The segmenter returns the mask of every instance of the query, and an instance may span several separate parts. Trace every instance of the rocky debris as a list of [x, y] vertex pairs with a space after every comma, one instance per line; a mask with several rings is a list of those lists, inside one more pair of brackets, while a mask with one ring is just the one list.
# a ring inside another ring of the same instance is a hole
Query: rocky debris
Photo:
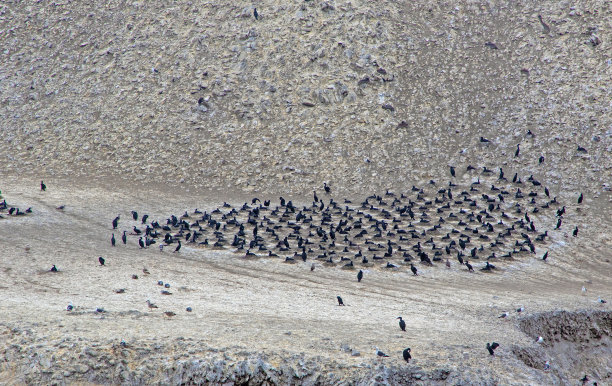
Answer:
[[279, 385], [302, 384], [332, 384], [340, 381], [349, 373], [355, 383], [376, 382], [389, 385], [426, 382], [432, 384], [443, 383], [452, 374], [449, 369], [424, 370], [416, 366], [366, 366], [364, 371], [356, 367], [339, 366], [335, 363], [328, 363], [318, 358], [308, 358], [301, 354], [281, 353], [273, 354], [251, 353], [242, 351], [238, 354], [228, 354], [226, 350], [213, 349], [200, 342], [189, 339], [179, 339], [162, 344], [151, 342], [107, 342], [93, 343], [67, 337], [57, 341], [49, 341], [42, 347], [32, 332], [13, 328], [14, 337], [20, 336], [20, 344], [7, 345], [0, 354], [2, 362], [18, 374], [16, 381], [20, 383], [59, 383], [63, 384], [79, 382], [97, 383], [162, 384], [260, 384]]
[[[448, 163], [495, 158], [510, 151], [529, 128], [536, 136], [526, 139], [520, 159], [510, 161], [530, 173], [546, 173], [556, 167], [559, 195], [580, 187], [597, 193], [610, 170], [609, 141], [594, 142], [587, 156], [577, 162], [567, 149], [583, 139], [599, 135], [610, 123], [609, 95], [601, 83], [609, 66], [602, 53], [609, 51], [611, 16], [603, 0], [570, 9], [563, 3], [509, 4], [501, 11], [486, 2], [466, 3], [458, 2], [444, 11], [422, 1], [403, 3], [388, 1], [355, 4], [328, 1], [291, 3], [269, 0], [257, 4], [259, 19], [255, 19], [253, 5], [227, 3], [171, 7], [153, 2], [123, 4], [116, 1], [95, 10], [81, 3], [3, 4], [2, 18], [11, 27], [3, 41], [0, 112], [3, 117], [0, 156], [4, 173], [48, 175], [52, 178], [110, 177], [137, 181], [184, 182], [186, 186], [298, 194], [319, 186], [323, 180], [333, 181], [338, 192], [359, 193], [368, 190], [398, 189], [426, 179], [430, 171], [443, 174]], [[406, 21], [406, 15], [427, 21], [428, 29]], [[478, 136], [495, 139], [489, 146], [478, 146]], [[539, 166], [538, 156], [545, 155], [547, 162]], [[296, 170], [281, 170], [288, 163]]]
[[548, 360], [551, 364], [558, 383], [575, 383], [578, 379], [575, 375], [587, 373], [595, 381], [605, 384], [612, 382], [612, 376], [609, 359], [612, 355], [612, 311], [584, 311], [578, 312], [556, 311], [532, 315], [521, 319], [518, 324], [521, 330], [534, 339], [541, 336], [544, 343], [530, 347], [512, 346], [512, 353], [528, 366], [543, 371]]

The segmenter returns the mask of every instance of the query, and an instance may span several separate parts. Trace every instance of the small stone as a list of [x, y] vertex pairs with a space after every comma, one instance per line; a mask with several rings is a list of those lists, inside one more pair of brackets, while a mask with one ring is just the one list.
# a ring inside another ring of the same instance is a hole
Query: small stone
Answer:
[[359, 357], [360, 356], [360, 352], [355, 349], [352, 349], [351, 354], [351, 356], [355, 357]]
[[313, 102], [309, 101], [303, 101], [302, 104], [307, 107], [313, 107], [316, 105]]

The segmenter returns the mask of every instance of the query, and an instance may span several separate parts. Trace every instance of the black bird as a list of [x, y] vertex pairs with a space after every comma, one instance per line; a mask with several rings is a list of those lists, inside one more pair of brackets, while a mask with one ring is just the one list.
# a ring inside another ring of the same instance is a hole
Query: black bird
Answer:
[[401, 316], [400, 315], [397, 319], [401, 320], [399, 322], [399, 326], [402, 331], [406, 331], [406, 324], [404, 320], [403, 320]]
[[499, 344], [495, 342], [491, 343], [492, 344], [487, 343], [486, 346], [487, 349], [490, 354], [490, 355], [494, 356], [494, 350], [499, 347]]
[[133, 229], [134, 233], [138, 235], [142, 233], [142, 231], [134, 226], [133, 225]]
[[539, 160], [539, 164], [543, 163], [545, 159], [544, 156], [540, 156], [538, 162]]
[[179, 239], [178, 244], [179, 245], [175, 248], [174, 252], [179, 252], [179, 251], [181, 248], [181, 243]]
[[254, 12], [253, 13], [256, 20], [258, 20], [258, 18], [259, 16], [256, 8], [254, 8]]
[[360, 270], [357, 275], [357, 279], [359, 283], [362, 280], [363, 276], [363, 272], [364, 271]]
[[126, 232], [126, 231], [123, 231], [122, 240], [122, 241], [125, 245], [127, 241]]
[[340, 306], [344, 306], [344, 303], [341, 297], [339, 296], [337, 296], [338, 304]]
[[573, 231], [573, 236], [576, 237], [577, 237], [578, 233], [578, 230], [579, 232], [577, 225]]
[[58, 272], [58, 270], [54, 264], [50, 270], [52, 272]]
[[542, 260], [545, 261], [546, 261], [548, 256], [548, 251], [543, 255]]
[[138, 213], [135, 211], [130, 212], [132, 213], [133, 218], [135, 221], [138, 220]]
[[145, 242], [144, 244], [143, 240], [141, 236], [139, 239], [139, 244], [140, 248], [145, 248]]
[[409, 363], [409, 362], [411, 358], [411, 350], [410, 348], [406, 348], [403, 352], [403, 357], [405, 361]]
[[583, 200], [583, 194], [581, 193], [579, 197], [577, 202], [579, 203], [577, 204], [581, 204]]
[[518, 157], [520, 152], [520, 144], [517, 144], [517, 148], [515, 152], [515, 157]]
[[489, 140], [481, 136], [480, 138], [480, 142], [482, 143], [486, 143], [490, 142]]
[[318, 202], [319, 200], [316, 194], [316, 191], [313, 191], [313, 197], [314, 195], [313, 199], [314, 197], [314, 202]]
[[105, 259], [103, 257], [99, 257], [98, 260], [100, 264], [100, 265], [104, 266], [105, 264]]
[[465, 264], [468, 269], [468, 271], [472, 271], [473, 273], [473, 268], [471, 264], [470, 265], [469, 261], [466, 261]]
[[418, 275], [417, 273], [417, 269], [411, 262], [411, 268], [410, 268], [413, 274], [413, 275], [417, 276]]
[[330, 194], [331, 190], [329, 186], [328, 186], [326, 182], [324, 182], [324, 189], [327, 194]]
[[450, 166], [450, 173], [452, 177], [455, 177], [455, 168], [452, 166]]
[[41, 181], [40, 185], [41, 191], [46, 191], [46, 186], [42, 180]]
[[149, 216], [146, 214], [142, 216], [142, 224], [146, 224], [146, 222]]
[[559, 229], [561, 227], [562, 223], [562, 218], [559, 218], [556, 226], [555, 229]]
[[120, 218], [120, 216], [118, 216], [112, 221], [113, 229], [116, 229], [118, 225], [118, 222]]
[[114, 247], [116, 243], [116, 240], [113, 232], [111, 239], [111, 243], [113, 247]]
[[583, 385], [587, 382], [589, 381], [588, 375], [585, 374], [583, 378], [582, 377], [581, 381]]

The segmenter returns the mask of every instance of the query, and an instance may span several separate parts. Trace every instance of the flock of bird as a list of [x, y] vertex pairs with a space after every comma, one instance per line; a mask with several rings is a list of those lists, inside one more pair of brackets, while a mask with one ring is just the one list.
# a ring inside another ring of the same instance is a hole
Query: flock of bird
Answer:
[[[449, 182], [441, 184], [431, 180], [427, 186], [413, 187], [407, 192], [395, 193], [388, 190], [382, 195], [372, 195], [356, 204], [346, 198], [338, 202], [332, 198], [330, 186], [324, 183], [321, 197], [314, 190], [311, 204], [299, 206], [281, 196], [277, 203], [257, 198], [236, 207], [226, 203], [209, 212], [196, 210], [178, 215], [173, 214], [164, 221], [149, 221], [149, 215], [140, 216], [136, 210], [131, 212], [131, 231], [123, 230], [120, 238], [125, 245], [129, 237], [137, 237], [139, 248], [144, 249], [157, 245], [162, 253], [166, 247], [179, 254], [183, 243], [193, 248], [206, 248], [231, 251], [241, 258], [276, 258], [289, 264], [307, 263], [313, 271], [317, 265], [358, 271], [356, 281], [361, 282], [367, 269], [387, 269], [398, 271], [406, 267], [416, 276], [425, 269], [439, 265], [452, 269], [451, 258], [468, 272], [474, 272], [477, 263], [481, 272], [495, 272], [501, 262], [529, 256], [543, 250], [540, 260], [547, 261], [549, 253], [546, 249], [551, 232], [561, 230], [566, 207], [558, 203], [547, 188], [531, 175], [524, 180], [516, 173], [508, 180], [502, 168], [495, 170], [468, 166], [464, 173], [470, 174], [471, 182], [463, 186], [454, 182], [458, 171], [451, 165]], [[407, 347], [401, 354], [407, 363], [411, 358], [411, 349]], [[491, 356], [499, 344], [495, 342], [485, 345]], [[113, 231], [118, 229], [121, 218], [120, 214], [112, 220]], [[375, 357], [382, 358], [389, 356], [375, 346]], [[406, 322], [398, 316], [400, 329], [405, 332]], [[546, 229], [546, 223], [553, 223], [557, 217], [555, 229]], [[118, 245], [114, 232], [111, 236], [112, 247]], [[341, 296], [337, 296], [338, 306], [345, 306]], [[581, 193], [576, 202], [581, 205], [584, 197]], [[579, 236], [576, 225], [571, 234]], [[505, 312], [500, 318], [508, 316]]]
[[[313, 270], [319, 264], [330, 267], [339, 266], [344, 269], [359, 269], [357, 280], [363, 280], [363, 267], [401, 270], [406, 265], [415, 276], [424, 268], [442, 265], [451, 268], [451, 258], [470, 272], [477, 266], [484, 272], [496, 272], [498, 263], [536, 254], [540, 249], [542, 261], [548, 259], [549, 232], [562, 229], [566, 207], [560, 205], [545, 187], [531, 175], [523, 182], [517, 173], [509, 182], [501, 168], [492, 179], [494, 171], [485, 167], [478, 173], [475, 167], [468, 166], [466, 172], [479, 175], [467, 186], [460, 187], [451, 181], [444, 185], [432, 181], [425, 187], [412, 187], [410, 191], [397, 194], [387, 190], [383, 195], [372, 195], [355, 205], [351, 200], [334, 201], [329, 185], [324, 184], [324, 197], [319, 197], [314, 191], [311, 205], [299, 206], [281, 197], [277, 204], [255, 198], [239, 207], [226, 203], [210, 212], [195, 211], [171, 216], [162, 222], [150, 221], [148, 215], [141, 216], [139, 225], [133, 225], [130, 234], [125, 229], [120, 237], [125, 245], [128, 236], [136, 236], [141, 249], [157, 244], [162, 252], [166, 246], [178, 253], [183, 245], [231, 251], [245, 258], [280, 258], [286, 263], [309, 262]], [[545, 229], [552, 217], [549, 213], [556, 211], [557, 220], [555, 229]], [[119, 228], [120, 215], [112, 221], [113, 229]], [[138, 212], [132, 211], [133, 221], [139, 221]], [[451, 178], [456, 176], [455, 167], [450, 167]], [[111, 244], [116, 246], [116, 235], [112, 233]], [[576, 225], [571, 233], [577, 237], [579, 231]], [[577, 203], [583, 202], [581, 194]]]
[[[128, 244], [128, 236], [137, 238], [140, 250], [157, 245], [162, 253], [167, 246], [179, 254], [183, 243], [192, 247], [228, 250], [243, 258], [280, 258], [286, 263], [308, 263], [313, 271], [317, 265], [357, 270], [357, 282], [363, 281], [365, 268], [400, 270], [407, 266], [415, 276], [427, 268], [439, 265], [451, 269], [450, 259], [454, 259], [469, 272], [474, 272], [474, 266], [482, 261], [478, 268], [483, 272], [495, 272], [500, 262], [528, 256], [546, 250], [540, 258], [546, 262], [550, 253], [546, 249], [550, 233], [562, 229], [566, 206], [561, 206], [547, 188], [532, 176], [524, 180], [516, 173], [508, 180], [502, 168], [495, 171], [486, 167], [479, 169], [469, 165], [465, 171], [472, 181], [462, 186], [455, 183], [457, 172], [454, 166], [449, 166], [450, 182], [442, 184], [431, 180], [427, 186], [411, 188], [408, 192], [396, 193], [387, 190], [383, 195], [372, 195], [356, 204], [346, 198], [339, 202], [331, 198], [331, 187], [324, 183], [322, 198], [314, 190], [312, 204], [299, 206], [281, 196], [277, 204], [255, 198], [239, 207], [226, 203], [210, 212], [198, 210], [168, 217], [165, 221], [149, 221], [149, 216], [132, 211], [131, 231], [123, 230], [118, 236], [123, 244]], [[0, 205], [0, 219], [4, 210], [11, 216], [20, 216], [32, 212], [31, 207], [24, 211], [8, 205], [5, 199]], [[486, 343], [486, 348], [492, 356], [499, 343]], [[551, 222], [551, 211], [557, 219], [554, 229], [546, 229], [546, 224]], [[406, 348], [401, 354], [407, 363], [411, 358], [411, 348]], [[120, 214], [112, 220], [112, 229], [117, 231], [121, 219]], [[375, 354], [379, 359], [389, 356], [375, 346]], [[170, 294], [168, 283], [158, 282], [164, 289], [162, 293]], [[406, 322], [399, 316], [399, 328], [406, 332]], [[113, 231], [110, 241], [113, 248], [119, 243]], [[571, 234], [577, 238], [579, 230], [576, 225]], [[343, 298], [337, 296], [338, 306], [344, 306]], [[147, 299], [149, 309], [159, 308]], [[105, 259], [100, 255], [98, 263], [105, 266]], [[165, 311], [167, 317], [176, 316], [173, 311]], [[577, 200], [579, 206], [584, 199], [581, 193]], [[41, 191], [46, 191], [46, 185], [41, 181]], [[505, 312], [499, 318], [506, 318], [509, 313]], [[66, 310], [70, 311], [75, 308], [70, 304]], [[58, 272], [54, 264], [51, 272]]]

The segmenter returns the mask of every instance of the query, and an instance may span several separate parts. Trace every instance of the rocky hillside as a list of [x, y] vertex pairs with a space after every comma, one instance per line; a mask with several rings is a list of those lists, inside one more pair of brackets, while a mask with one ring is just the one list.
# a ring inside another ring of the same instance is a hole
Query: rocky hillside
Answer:
[[[146, 1], [64, 2], [4, 1], [0, 7], [0, 97], [1, 135], [0, 158], [4, 174], [29, 174], [53, 179], [90, 176], [187, 183], [199, 188], [218, 187], [239, 191], [302, 192], [329, 182], [335, 190], [358, 193], [400, 188], [448, 175], [447, 165], [501, 166], [546, 178], [558, 192], [585, 187], [595, 194], [605, 190], [612, 170], [611, 4], [604, 0], [582, 2], [574, 7], [566, 2], [466, 2], [319, 1], [150, 2]], [[521, 144], [519, 157], [514, 157], [517, 144]]]

